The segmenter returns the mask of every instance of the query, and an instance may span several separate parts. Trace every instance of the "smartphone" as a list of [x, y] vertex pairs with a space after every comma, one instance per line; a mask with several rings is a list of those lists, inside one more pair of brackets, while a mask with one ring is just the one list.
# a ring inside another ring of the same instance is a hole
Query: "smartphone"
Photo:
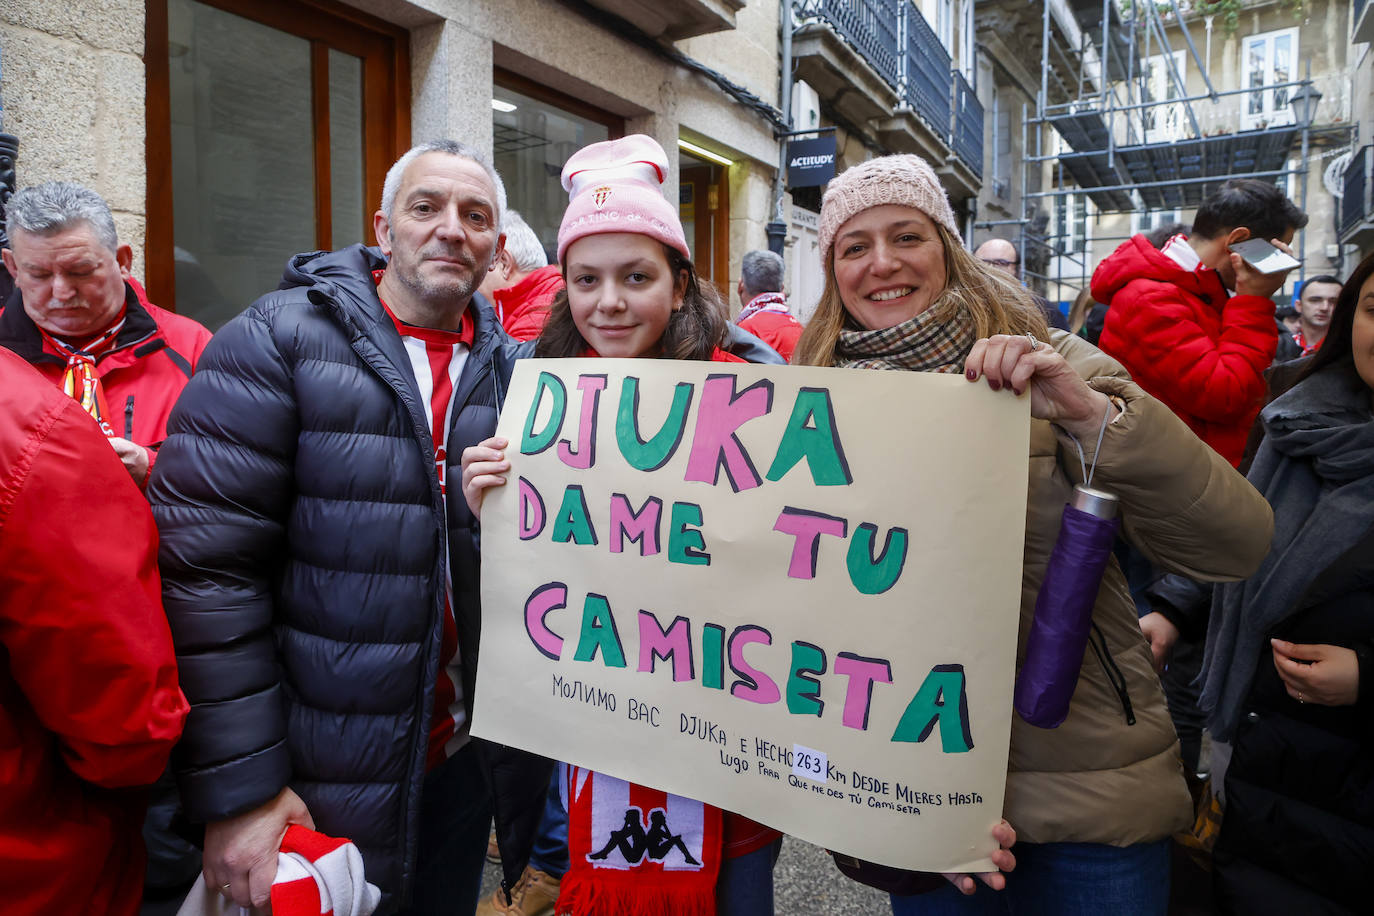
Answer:
[[1239, 255], [1250, 265], [1261, 273], [1268, 274], [1290, 270], [1300, 265], [1300, 261], [1279, 249], [1268, 241], [1257, 238], [1243, 240], [1229, 246], [1229, 250]]

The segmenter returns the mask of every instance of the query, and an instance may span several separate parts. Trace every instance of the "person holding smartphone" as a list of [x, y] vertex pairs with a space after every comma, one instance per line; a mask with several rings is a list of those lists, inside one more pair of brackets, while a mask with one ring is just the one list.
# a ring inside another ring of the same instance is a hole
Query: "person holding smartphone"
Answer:
[[1120, 361], [1143, 388], [1171, 408], [1201, 439], [1237, 466], [1241, 458], [1249, 429], [1265, 399], [1264, 372], [1273, 361], [1278, 341], [1273, 294], [1283, 286], [1288, 270], [1264, 273], [1230, 249], [1247, 240], [1264, 240], [1286, 253], [1296, 231], [1306, 226], [1307, 218], [1273, 183], [1255, 179], [1229, 180], [1199, 207], [1190, 234], [1176, 233], [1158, 250], [1141, 234], [1130, 238], [1096, 268], [1091, 285], [1093, 297], [1108, 307], [1099, 347]]

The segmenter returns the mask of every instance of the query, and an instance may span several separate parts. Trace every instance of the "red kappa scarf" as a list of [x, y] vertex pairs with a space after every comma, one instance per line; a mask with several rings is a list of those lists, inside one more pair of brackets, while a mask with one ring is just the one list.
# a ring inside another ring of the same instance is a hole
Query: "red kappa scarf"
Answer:
[[581, 768], [567, 766], [565, 789], [567, 802], [570, 866], [563, 878], [555, 912], [559, 916], [710, 916], [715, 913], [715, 888], [722, 857], [722, 813], [715, 807]]
[[96, 367], [98, 357], [112, 348], [116, 338], [125, 323], [125, 314], [122, 310], [114, 324], [81, 347], [76, 347], [63, 341], [39, 327], [39, 334], [57, 354], [66, 359], [67, 365], [62, 380], [63, 391], [81, 404], [82, 408], [96, 420], [104, 434], [110, 438], [115, 438], [115, 433], [107, 421], [108, 409], [102, 383]]

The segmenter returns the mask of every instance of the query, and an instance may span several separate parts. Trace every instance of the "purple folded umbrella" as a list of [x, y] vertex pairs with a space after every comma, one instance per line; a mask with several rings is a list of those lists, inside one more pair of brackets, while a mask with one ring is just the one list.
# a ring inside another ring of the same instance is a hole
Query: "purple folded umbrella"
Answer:
[[1116, 515], [1117, 499], [1112, 494], [1076, 485], [1073, 503], [1065, 506], [1060, 531], [1039, 592], [1024, 661], [1016, 681], [1015, 708], [1025, 721], [1040, 728], [1055, 728], [1065, 720], [1082, 666], [1091, 628], [1092, 611], [1120, 523]]

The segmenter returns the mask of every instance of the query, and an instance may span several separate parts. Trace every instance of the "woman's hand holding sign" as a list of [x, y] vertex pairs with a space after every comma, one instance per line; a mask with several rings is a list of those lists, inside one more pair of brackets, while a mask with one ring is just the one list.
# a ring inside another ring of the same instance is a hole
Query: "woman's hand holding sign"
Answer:
[[461, 483], [464, 497], [471, 512], [480, 519], [483, 493], [488, 487], [501, 486], [506, 482], [505, 474], [511, 467], [504, 455], [504, 449], [510, 444], [504, 437], [491, 437], [476, 445], [464, 449], [461, 459]]
[[962, 894], [971, 895], [976, 891], [975, 878], [994, 890], [1003, 890], [1007, 884], [1003, 873], [1014, 870], [1015, 858], [1010, 849], [1016, 842], [1015, 829], [1003, 818], [993, 828], [992, 832], [1000, 847], [990, 855], [998, 871], [979, 873], [975, 875], [963, 873], [944, 873], [943, 877], [958, 889]]

